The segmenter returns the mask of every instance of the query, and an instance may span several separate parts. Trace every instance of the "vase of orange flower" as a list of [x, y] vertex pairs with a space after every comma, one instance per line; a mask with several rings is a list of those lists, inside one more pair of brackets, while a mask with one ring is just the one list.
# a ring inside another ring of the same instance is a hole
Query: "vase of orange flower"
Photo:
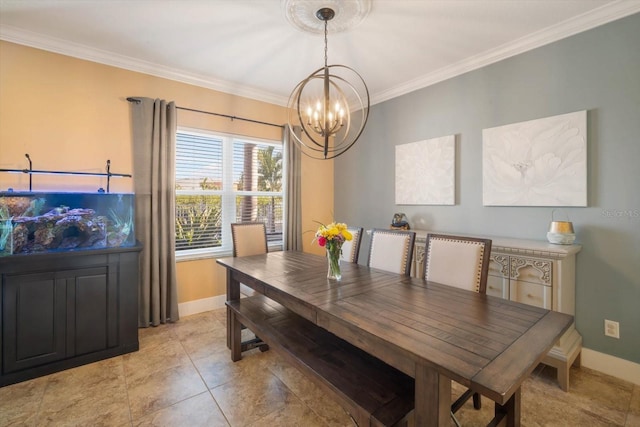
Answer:
[[327, 225], [321, 225], [318, 229], [315, 236], [319, 245], [326, 248], [328, 267], [327, 278], [333, 280], [340, 281], [342, 276], [340, 266], [340, 259], [343, 242], [352, 240], [352, 235], [347, 229], [346, 224], [333, 222]]

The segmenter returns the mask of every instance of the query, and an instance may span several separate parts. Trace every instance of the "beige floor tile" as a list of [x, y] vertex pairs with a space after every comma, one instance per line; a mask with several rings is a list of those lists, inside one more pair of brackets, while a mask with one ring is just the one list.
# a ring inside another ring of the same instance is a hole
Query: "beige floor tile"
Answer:
[[626, 419], [625, 427], [640, 427], [640, 416], [636, 414], [632, 414], [630, 412], [627, 416], [627, 421]]
[[49, 380], [46, 391], [45, 396], [52, 394], [69, 393], [73, 394], [84, 392], [88, 390], [98, 390], [105, 386], [110, 386], [113, 384], [125, 384], [125, 374], [122, 355], [89, 364], [58, 372], [47, 376]]
[[191, 335], [196, 335], [209, 332], [216, 330], [224, 332], [226, 335], [226, 325], [220, 322], [214, 312], [210, 311], [201, 313], [186, 317], [175, 323], [173, 331], [180, 340], [184, 340]]
[[228, 351], [217, 351], [208, 356], [193, 361], [208, 388], [212, 389], [224, 384], [244, 375], [249, 376], [256, 372], [260, 371], [261, 368], [252, 363], [253, 359], [248, 361], [245, 359], [234, 363], [231, 360]]
[[[592, 396], [592, 390], [585, 384], [598, 377], [588, 376], [579, 381], [574, 381], [576, 374], [572, 369], [571, 383], [569, 392], [562, 391], [558, 386], [554, 376], [547, 378], [528, 379], [523, 386], [522, 411], [522, 425], [527, 426], [564, 426], [568, 425], [583, 426], [624, 426], [624, 418], [620, 418], [620, 411], [616, 409], [617, 404], [612, 407], [607, 407], [605, 402], [610, 400], [610, 396]], [[600, 382], [602, 393], [610, 393], [607, 381]]]
[[226, 327], [227, 314], [226, 309], [227, 308], [220, 308], [222, 309], [217, 309], [212, 311], [212, 313], [217, 320], [225, 327]]
[[575, 387], [575, 391], [579, 394], [591, 397], [608, 406], [620, 406], [626, 410], [631, 399], [634, 387], [633, 383], [587, 368], [572, 368], [571, 373], [571, 388]]
[[292, 397], [287, 401], [285, 405], [278, 410], [271, 413], [251, 424], [250, 427], [298, 427], [302, 426], [309, 427], [325, 427], [328, 425], [319, 417], [306, 405], [296, 397]]
[[129, 403], [127, 397], [127, 389], [121, 357], [117, 357], [49, 375], [47, 385], [37, 417], [37, 426], [81, 425], [102, 426], [116, 426], [125, 425], [130, 422]]
[[[225, 323], [221, 323], [213, 312], [209, 312], [209, 316], [203, 317], [189, 316], [187, 322], [193, 322], [194, 326], [185, 326], [179, 329], [178, 335], [181, 342], [186, 351], [192, 360], [203, 358], [219, 352], [225, 352], [229, 358], [230, 356], [226, 343], [227, 332]], [[242, 329], [242, 341], [251, 339], [256, 336], [248, 329]], [[222, 312], [225, 316], [227, 312]]]
[[148, 415], [133, 422], [133, 426], [137, 427], [148, 426], [164, 426], [168, 427], [181, 426], [187, 426], [228, 427], [229, 424], [210, 393], [207, 391]]
[[635, 385], [633, 391], [628, 414], [626, 420], [625, 427], [640, 427], [640, 385]]
[[191, 359], [194, 360], [200, 359], [221, 352], [226, 353], [228, 359], [230, 359], [230, 355], [229, 350], [226, 345], [226, 331], [213, 330], [203, 333], [190, 335], [181, 340], [181, 344]]
[[609, 376], [587, 368], [574, 368], [570, 371], [570, 385], [569, 392], [564, 392], [558, 387], [554, 368], [547, 368], [533, 384], [540, 389], [544, 387], [552, 401], [560, 402], [563, 407], [575, 408], [588, 415], [600, 419], [605, 423], [610, 423], [614, 425], [624, 425], [631, 398], [633, 387], [632, 383]]
[[53, 401], [46, 401], [38, 415], [37, 426], [119, 426], [130, 425], [130, 415], [128, 402], [121, 390], [107, 389], [104, 394], [88, 396], [80, 399], [74, 398], [57, 399]]
[[156, 341], [142, 348], [137, 352], [129, 353], [122, 356], [126, 374], [129, 378], [144, 377], [154, 372], [181, 366], [186, 366], [191, 364], [191, 360], [178, 339], [172, 337], [162, 341]]
[[197, 371], [192, 365], [169, 368], [164, 370], [154, 371], [144, 376], [138, 375], [134, 378], [127, 378], [128, 394], [132, 420], [137, 420], [151, 413], [170, 406], [176, 403], [202, 393], [207, 390], [205, 385]]
[[346, 426], [352, 426], [353, 423], [345, 410], [332, 398], [325, 392], [316, 385], [297, 369], [280, 358], [274, 358], [269, 368], [297, 396], [319, 417], [329, 426], [335, 427]]
[[[273, 352], [268, 351], [264, 353], [257, 349], [254, 349], [243, 353], [243, 359], [237, 362], [232, 362], [230, 352], [226, 345], [226, 333], [222, 336], [211, 337], [209, 334], [203, 334], [191, 336], [187, 341], [183, 342], [183, 346], [187, 349], [194, 364], [210, 389], [218, 386], [234, 379], [234, 378], [245, 374], [250, 375], [252, 370], [260, 371], [268, 369], [271, 363], [272, 358], [277, 355]], [[248, 331], [246, 335], [252, 335]], [[245, 362], [248, 358], [251, 362]]]
[[162, 324], [158, 326], [152, 326], [145, 328], [139, 328], [138, 331], [140, 349], [143, 349], [155, 343], [164, 341], [170, 339], [177, 338], [173, 332], [173, 330], [178, 323], [169, 323], [167, 324]]
[[620, 424], [615, 423], [591, 411], [587, 412], [578, 407], [566, 402], [558, 401], [552, 401], [547, 398], [539, 397], [537, 398], [528, 398], [525, 403], [523, 398], [522, 415], [522, 425], [526, 427], [556, 427], [579, 426], [599, 427], [610, 426], [619, 426]]
[[279, 411], [293, 399], [297, 399], [293, 393], [274, 375], [269, 370], [258, 370], [252, 369], [250, 375], [245, 374], [210, 390], [213, 396], [232, 426], [243, 426], [250, 425], [275, 411]]
[[31, 426], [35, 425], [37, 413], [39, 407], [42, 401], [48, 380], [48, 377], [41, 377], [35, 379], [7, 386], [0, 388], [0, 426]]

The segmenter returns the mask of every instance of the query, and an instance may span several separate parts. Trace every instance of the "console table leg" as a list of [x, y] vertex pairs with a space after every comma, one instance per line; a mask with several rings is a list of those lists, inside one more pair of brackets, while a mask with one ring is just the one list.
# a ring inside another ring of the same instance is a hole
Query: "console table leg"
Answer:
[[557, 379], [560, 387], [564, 392], [568, 391], [569, 385], [569, 367], [568, 363], [566, 364], [562, 364], [558, 365], [557, 372]]
[[577, 367], [575, 368], [580, 368], [581, 366], [581, 351], [576, 357], [572, 365], [573, 366]]

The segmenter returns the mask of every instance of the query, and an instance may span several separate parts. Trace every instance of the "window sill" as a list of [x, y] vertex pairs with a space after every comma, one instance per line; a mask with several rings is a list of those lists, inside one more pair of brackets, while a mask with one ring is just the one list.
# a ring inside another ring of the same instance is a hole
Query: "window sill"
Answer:
[[225, 257], [229, 257], [233, 255], [231, 251], [220, 251], [218, 252], [211, 252], [189, 253], [184, 253], [176, 252], [175, 258], [177, 263], [182, 262], [193, 261], [207, 259], [213, 259]]
[[[232, 251], [205, 251], [199, 252], [181, 253], [181, 251], [176, 251], [175, 255], [176, 263], [183, 262], [193, 261], [207, 259], [215, 259], [225, 257], [229, 257], [233, 256]], [[268, 247], [269, 252], [282, 251], [284, 246], [280, 243], [276, 244], [269, 244]]]

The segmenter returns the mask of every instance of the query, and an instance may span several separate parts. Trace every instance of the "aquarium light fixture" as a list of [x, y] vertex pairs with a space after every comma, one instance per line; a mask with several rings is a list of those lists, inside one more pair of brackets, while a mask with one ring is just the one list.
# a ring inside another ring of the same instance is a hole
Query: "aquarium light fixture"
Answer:
[[131, 177], [131, 175], [111, 173], [103, 173], [83, 172], [61, 171], [34, 170], [25, 169], [0, 169], [0, 172], [17, 173], [23, 173], [36, 175], [37, 174], [45, 174], [68, 175], [76, 175], [99, 176], [124, 177]]
[[110, 177], [123, 177], [132, 178], [131, 174], [112, 173], [110, 170], [110, 160], [107, 160], [106, 165], [106, 173], [85, 172], [63, 171], [41, 170], [34, 170], [32, 167], [32, 161], [28, 153], [24, 155], [29, 161], [29, 169], [6, 169], [0, 168], [0, 172], [15, 173], [24, 173], [30, 175], [29, 186], [29, 191], [32, 192], [32, 181], [31, 176], [35, 174], [56, 175], [71, 175], [76, 176], [80, 175], [87, 176], [94, 176], [98, 177], [103, 176], [107, 176], [107, 194], [110, 189]]

